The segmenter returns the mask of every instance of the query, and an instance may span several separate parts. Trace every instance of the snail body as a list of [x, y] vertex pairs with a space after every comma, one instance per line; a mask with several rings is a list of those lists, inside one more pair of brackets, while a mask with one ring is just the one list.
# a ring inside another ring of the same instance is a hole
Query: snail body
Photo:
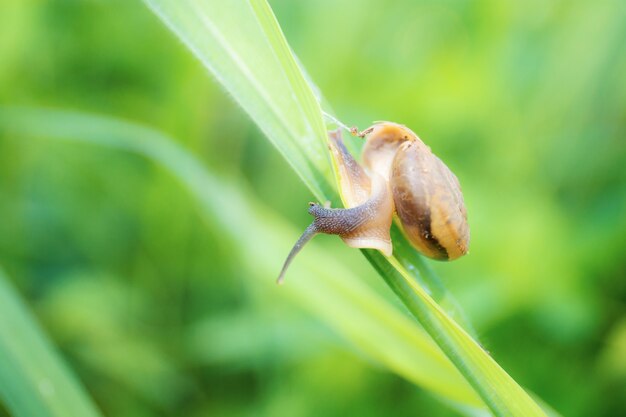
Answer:
[[344, 146], [339, 130], [329, 133], [330, 147], [339, 177], [339, 182], [346, 209], [331, 209], [312, 203], [309, 212], [315, 219], [298, 241], [289, 255], [277, 281], [281, 283], [287, 267], [305, 243], [318, 233], [336, 234], [340, 236], [349, 247], [378, 249], [386, 256], [392, 256], [392, 243], [389, 233], [394, 212], [406, 236], [413, 246], [425, 256], [438, 260], [454, 260], [467, 253], [469, 244], [469, 229], [466, 210], [458, 179], [442, 161], [409, 129], [402, 125], [389, 122], [379, 122], [357, 135], [367, 138], [362, 155], [364, 167], [358, 164]]

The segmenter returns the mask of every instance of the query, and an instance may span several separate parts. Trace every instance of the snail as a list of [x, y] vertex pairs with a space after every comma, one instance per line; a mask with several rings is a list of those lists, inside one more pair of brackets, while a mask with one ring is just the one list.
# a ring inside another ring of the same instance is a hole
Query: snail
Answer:
[[378, 249], [387, 257], [392, 255], [390, 229], [395, 213], [403, 231], [410, 243], [423, 255], [436, 260], [453, 260], [467, 254], [469, 244], [469, 229], [466, 210], [459, 181], [446, 165], [406, 126], [390, 122], [379, 122], [359, 134], [355, 128], [350, 129], [352, 134], [366, 139], [362, 156], [364, 168], [350, 154], [343, 143], [340, 129], [329, 133], [329, 147], [339, 175], [339, 184], [346, 208], [332, 208], [309, 202], [309, 213], [315, 218], [291, 250], [281, 271], [277, 283], [282, 283], [286, 270], [294, 258], [306, 243], [318, 233], [338, 235], [349, 247]]

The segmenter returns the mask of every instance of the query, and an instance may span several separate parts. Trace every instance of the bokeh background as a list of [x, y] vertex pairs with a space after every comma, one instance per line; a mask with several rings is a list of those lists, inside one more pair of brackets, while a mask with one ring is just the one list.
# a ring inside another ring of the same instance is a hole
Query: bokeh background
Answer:
[[[454, 170], [462, 183], [473, 233], [470, 256], [450, 264], [431, 263], [468, 314], [486, 348], [513, 377], [565, 416], [626, 416], [626, 6], [621, 1], [388, 1], [270, 0], [289, 42], [342, 121], [365, 128], [372, 120], [390, 120], [409, 125]], [[316, 319], [293, 306], [280, 309], [251, 289], [240, 265], [243, 254], [212, 225], [200, 220], [196, 203], [167, 171], [135, 155], [97, 147], [0, 134], [0, 263], [68, 363], [107, 416], [228, 416], [452, 416], [458, 414], [425, 392], [375, 364]], [[138, 1], [7, 1], [0, 2], [0, 104], [76, 110], [122, 118], [163, 130], [200, 158], [213, 174], [245, 185], [245, 191], [301, 230], [309, 223], [305, 203], [313, 198], [271, 145], [178, 40]], [[327, 247], [374, 286], [379, 280], [358, 252], [342, 246], [337, 239], [321, 237], [313, 244]], [[278, 253], [275, 260], [277, 272], [285, 254]], [[249, 236], [262, 244], [264, 236]]]

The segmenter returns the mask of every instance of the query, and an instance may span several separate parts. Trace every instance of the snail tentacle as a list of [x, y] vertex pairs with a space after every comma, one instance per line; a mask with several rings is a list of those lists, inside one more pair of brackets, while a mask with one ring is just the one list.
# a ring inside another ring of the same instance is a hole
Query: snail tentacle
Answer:
[[311, 223], [305, 230], [291, 250], [285, 262], [277, 279], [277, 284], [281, 285], [284, 281], [284, 277], [287, 270], [289, 266], [295, 257], [301, 250], [318, 232], [316, 228], [315, 223]]

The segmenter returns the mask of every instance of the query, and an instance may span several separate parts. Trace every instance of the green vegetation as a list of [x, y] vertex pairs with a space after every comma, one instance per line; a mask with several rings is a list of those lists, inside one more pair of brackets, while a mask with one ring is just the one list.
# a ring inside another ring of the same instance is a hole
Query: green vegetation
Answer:
[[[17, 4], [0, 6], [5, 25], [0, 28], [0, 99], [11, 106], [0, 109], [0, 262], [87, 391], [85, 395], [28, 318], [10, 313], [20, 303], [9, 289], [0, 342], [0, 389], [0, 404], [15, 415], [32, 415], [19, 399], [42, 387], [29, 381], [28, 365], [48, 367], [58, 380], [59, 401], [84, 416], [92, 398], [105, 415], [345, 415], [473, 415], [490, 411], [499, 415], [529, 415], [539, 411], [532, 401], [450, 317], [474, 334], [511, 376], [564, 415], [619, 415], [625, 411], [624, 280], [623, 246], [626, 241], [623, 107], [626, 102], [625, 57], [618, 53], [625, 37], [626, 13], [617, 3], [538, 5], [529, 9], [496, 3], [451, 4], [373, 3], [369, 5], [272, 2], [287, 38], [341, 120], [364, 127], [372, 119], [390, 119], [410, 125], [460, 177], [468, 204], [473, 238], [471, 256], [447, 265], [423, 260], [398, 241], [398, 258], [389, 263], [375, 251], [365, 253], [426, 331], [414, 321], [359, 253], [330, 238], [317, 238], [296, 261], [284, 288], [271, 284], [290, 246], [308, 220], [305, 203], [312, 198], [339, 202], [323, 140], [324, 127], [317, 103], [264, 1], [231, 7], [217, 3], [149, 1], [184, 41], [180, 44], [142, 4], [102, 3]], [[283, 160], [183, 46], [189, 46], [279, 150]], [[7, 346], [28, 345], [27, 337], [35, 338], [31, 363], [13, 360]]]

